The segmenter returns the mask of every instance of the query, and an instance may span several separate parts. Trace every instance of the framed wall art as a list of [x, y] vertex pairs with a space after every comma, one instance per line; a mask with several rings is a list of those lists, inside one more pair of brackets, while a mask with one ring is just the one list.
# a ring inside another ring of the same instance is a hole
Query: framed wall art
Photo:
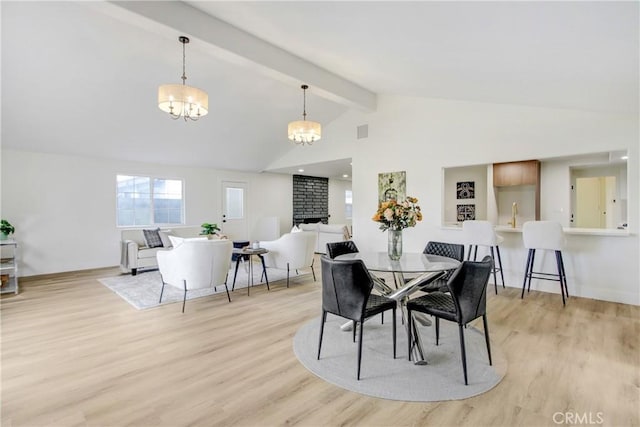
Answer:
[[462, 222], [466, 220], [475, 220], [476, 218], [475, 208], [475, 204], [457, 204], [457, 221]]
[[378, 183], [379, 203], [393, 199], [398, 200], [404, 200], [406, 197], [406, 172], [404, 171], [399, 172], [379, 173], [378, 176]]
[[463, 181], [458, 183], [457, 181], [456, 190], [457, 199], [475, 199], [475, 181]]

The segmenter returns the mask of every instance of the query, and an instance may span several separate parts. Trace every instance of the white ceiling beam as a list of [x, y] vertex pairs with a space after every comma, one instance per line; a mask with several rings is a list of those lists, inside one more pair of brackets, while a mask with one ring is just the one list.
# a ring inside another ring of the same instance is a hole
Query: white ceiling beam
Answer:
[[87, 2], [114, 16], [148, 29], [157, 30], [160, 26], [165, 29], [170, 28], [198, 39], [208, 45], [212, 54], [225, 60], [254, 67], [258, 71], [280, 81], [297, 87], [302, 83], [309, 84], [310, 92], [345, 106], [367, 112], [375, 111], [377, 103], [377, 94], [286, 51], [182, 2], [170, 1], [109, 1], [98, 6], [93, 2]]

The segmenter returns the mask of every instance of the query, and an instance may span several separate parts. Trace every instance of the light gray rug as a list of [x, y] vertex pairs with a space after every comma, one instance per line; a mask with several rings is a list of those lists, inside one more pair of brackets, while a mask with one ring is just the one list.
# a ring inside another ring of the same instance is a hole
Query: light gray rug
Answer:
[[[114, 292], [134, 307], [140, 310], [177, 302], [183, 302], [183, 291], [172, 286], [165, 286], [161, 304], [158, 303], [162, 286], [159, 270], [140, 271], [135, 277], [130, 274], [98, 279], [99, 282]], [[229, 270], [228, 281], [228, 287], [233, 299], [233, 293], [237, 294], [239, 289], [246, 293], [248, 274], [245, 267], [241, 265], [239, 269], [235, 285], [235, 292], [231, 293], [235, 265]], [[222, 293], [221, 298], [227, 298], [224, 285], [214, 288], [192, 290], [187, 292], [187, 300], [209, 296]], [[286, 285], [286, 270], [267, 269], [269, 284], [277, 286]], [[261, 286], [266, 286], [265, 282], [260, 282], [262, 269], [258, 264], [254, 264], [254, 287]], [[293, 270], [290, 276], [290, 285], [300, 278], [311, 275], [311, 270], [300, 270], [297, 276]]]
[[465, 338], [469, 386], [465, 386], [460, 353], [458, 325], [447, 321], [440, 321], [440, 344], [435, 346], [435, 327], [418, 326], [421, 335], [428, 365], [416, 365], [407, 359], [407, 336], [404, 325], [397, 321], [397, 358], [393, 360], [390, 312], [386, 314], [384, 326], [380, 321], [380, 317], [376, 316], [365, 323], [360, 382], [356, 380], [357, 362], [357, 343], [352, 342], [352, 332], [341, 331], [340, 326], [346, 320], [329, 314], [325, 325], [321, 357], [318, 361], [317, 355], [320, 319], [319, 317], [301, 327], [296, 333], [293, 343], [294, 353], [302, 364], [313, 373], [328, 382], [348, 390], [375, 397], [394, 400], [427, 402], [464, 399], [486, 392], [498, 384], [506, 374], [507, 362], [499, 347], [492, 341], [491, 345], [493, 366], [489, 365], [483, 332], [471, 327], [465, 328]]

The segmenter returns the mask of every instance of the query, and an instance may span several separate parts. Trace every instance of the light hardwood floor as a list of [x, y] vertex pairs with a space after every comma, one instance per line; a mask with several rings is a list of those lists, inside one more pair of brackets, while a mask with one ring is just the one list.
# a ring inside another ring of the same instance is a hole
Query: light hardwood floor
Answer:
[[517, 288], [499, 289], [499, 295], [489, 292], [488, 306], [490, 333], [495, 346], [500, 346], [508, 361], [507, 375], [499, 385], [485, 394], [461, 401], [426, 403], [398, 402], [367, 397], [338, 388], [314, 376], [298, 362], [292, 351], [292, 338], [299, 326], [320, 314], [320, 282], [295, 280], [289, 289], [282, 285], [273, 285], [270, 292], [258, 286], [249, 297], [243, 291], [235, 291], [229, 304], [225, 294], [188, 301], [184, 315], [176, 303], [144, 311], [137, 311], [95, 279], [120, 274], [116, 268], [23, 279], [19, 296], [2, 296], [1, 306], [2, 382], [2, 426], [82, 425], [103, 426], [219, 426], [340, 425], [369, 426], [460, 426], [550, 426], [575, 422], [622, 426], [640, 425], [640, 307], [571, 297], [564, 309], [559, 295], [533, 292], [521, 300]]

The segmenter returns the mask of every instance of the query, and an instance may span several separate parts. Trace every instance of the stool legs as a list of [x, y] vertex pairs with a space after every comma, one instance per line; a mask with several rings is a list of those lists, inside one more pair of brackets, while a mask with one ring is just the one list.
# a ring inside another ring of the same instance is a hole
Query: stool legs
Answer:
[[502, 267], [500, 251], [499, 246], [497, 246], [495, 247], [496, 251], [498, 260], [500, 274], [501, 276], [503, 288], [505, 288], [505, 285], [503, 271]]
[[[502, 266], [500, 253], [499, 246], [495, 246], [489, 246], [490, 254], [493, 261], [493, 272], [495, 293], [497, 294], [497, 273], [499, 270], [502, 281], [502, 285], [505, 289], [505, 284]], [[469, 248], [467, 260], [471, 260], [471, 256], [472, 248], [474, 252], [473, 261], [477, 261], [477, 251], [478, 245], [469, 245]], [[495, 247], [495, 253], [493, 252]], [[497, 258], [497, 263], [495, 262]]]
[[563, 304], [564, 307], [566, 303], [565, 295], [567, 299], [569, 296], [563, 260], [561, 251], [558, 250], [554, 251], [556, 260], [557, 270], [557, 274], [550, 273], [536, 272], [533, 271], [536, 249], [528, 249], [528, 254], [522, 288], [521, 299], [524, 297], [525, 286], [528, 292], [530, 291], [531, 281], [532, 278], [547, 280], [559, 281], [560, 285]]
[[530, 278], [530, 272], [532, 264], [533, 255], [535, 251], [535, 249], [529, 249], [528, 252], [526, 265], [522, 288], [521, 299], [523, 299], [528, 277]]

